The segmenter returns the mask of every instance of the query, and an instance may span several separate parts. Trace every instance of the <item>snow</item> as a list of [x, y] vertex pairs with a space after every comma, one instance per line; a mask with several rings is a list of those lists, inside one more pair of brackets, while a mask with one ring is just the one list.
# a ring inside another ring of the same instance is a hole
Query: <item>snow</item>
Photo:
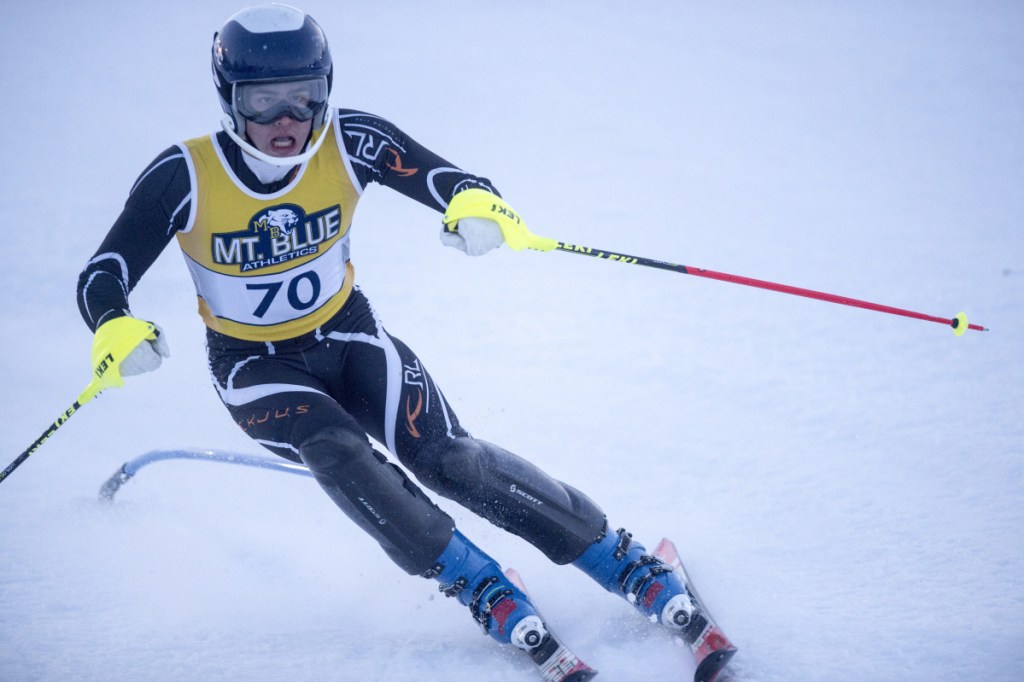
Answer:
[[[332, 102], [384, 115], [453, 162], [490, 177], [536, 232], [566, 241], [812, 288], [948, 317], [962, 310], [992, 331], [956, 337], [940, 325], [638, 267], [558, 254], [497, 252], [475, 260], [438, 244], [438, 216], [386, 189], [368, 190], [356, 222], [353, 247], [359, 279], [391, 330], [417, 350], [473, 434], [500, 443], [585, 491], [649, 546], [672, 536], [706, 601], [740, 650], [727, 678], [735, 682], [1024, 679], [1024, 192], [1024, 5], [1008, 1], [713, 2], [336, 3], [316, 0], [304, 5], [327, 30], [339, 65]], [[464, 610], [393, 566], [307, 478], [200, 462], [162, 462], [143, 469], [109, 505], [97, 502], [97, 489], [121, 463], [151, 449], [200, 447], [259, 453], [230, 420], [209, 384], [191, 284], [176, 249], [169, 249], [138, 287], [132, 308], [166, 330], [173, 355], [162, 368], [90, 403], [0, 486], [0, 680], [532, 680], [531, 664], [482, 637]], [[7, 3], [0, 12], [0, 86], [7, 95], [0, 183], [8, 229], [0, 286], [7, 294], [0, 371], [8, 398], [0, 439], [5, 466], [68, 406], [88, 381], [90, 336], [73, 302], [77, 273], [102, 239], [139, 171], [165, 146], [215, 129], [220, 115], [207, 66], [211, 34], [240, 5], [217, 0], [164, 3], [64, 2]], [[577, 571], [552, 565], [525, 543], [442, 501], [470, 537], [523, 575], [552, 626], [609, 680], [689, 679], [690, 656]]]

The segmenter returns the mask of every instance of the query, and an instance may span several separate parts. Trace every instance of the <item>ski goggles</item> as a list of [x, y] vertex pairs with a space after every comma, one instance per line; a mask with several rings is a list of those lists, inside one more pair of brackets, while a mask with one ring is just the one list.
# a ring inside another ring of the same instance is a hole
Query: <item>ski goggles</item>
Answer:
[[269, 124], [284, 116], [288, 116], [297, 121], [308, 121], [326, 108], [328, 97], [328, 88], [326, 76], [299, 80], [242, 82], [233, 84], [234, 107], [243, 118], [259, 124]]

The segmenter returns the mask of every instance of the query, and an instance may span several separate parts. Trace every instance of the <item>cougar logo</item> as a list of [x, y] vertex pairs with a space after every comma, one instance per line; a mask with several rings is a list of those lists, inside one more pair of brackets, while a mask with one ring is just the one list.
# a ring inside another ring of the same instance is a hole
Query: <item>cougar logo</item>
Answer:
[[268, 228], [276, 228], [280, 234], [286, 235], [290, 235], [295, 228], [299, 226], [301, 220], [296, 211], [290, 208], [278, 208], [269, 210], [264, 214], [254, 218], [254, 223], [266, 226]]

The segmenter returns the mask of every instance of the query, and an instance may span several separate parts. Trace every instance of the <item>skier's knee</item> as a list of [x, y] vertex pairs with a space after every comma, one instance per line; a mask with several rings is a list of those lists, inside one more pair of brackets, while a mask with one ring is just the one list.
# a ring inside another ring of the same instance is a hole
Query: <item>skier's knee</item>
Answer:
[[447, 441], [437, 463], [437, 471], [439, 478], [443, 481], [461, 481], [464, 485], [478, 486], [483, 483], [485, 469], [494, 469], [487, 464], [494, 458], [489, 451], [481, 445], [480, 441], [470, 438], [458, 438]]
[[404, 472], [371, 447], [366, 435], [341, 427], [326, 427], [308, 438], [298, 447], [301, 457], [323, 489], [339, 508], [380, 544], [389, 557], [404, 570], [413, 575], [421, 574], [430, 567], [450, 540], [454, 524], [451, 518], [432, 503]]
[[333, 426], [320, 429], [300, 444], [299, 451], [302, 461], [314, 472], [327, 470], [350, 461], [363, 459], [372, 454], [372, 449], [366, 436], [346, 428]]

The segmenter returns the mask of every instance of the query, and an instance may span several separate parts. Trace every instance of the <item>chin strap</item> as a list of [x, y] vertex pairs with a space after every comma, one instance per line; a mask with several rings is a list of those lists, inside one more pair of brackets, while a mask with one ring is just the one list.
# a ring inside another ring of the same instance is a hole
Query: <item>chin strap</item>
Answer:
[[[248, 154], [260, 160], [275, 166], [292, 166], [304, 163], [314, 156], [327, 137], [326, 131], [329, 126], [325, 123], [314, 135], [315, 139], [307, 151], [295, 156], [277, 157], [266, 154], [255, 147], [236, 132], [233, 120], [230, 115], [225, 114], [221, 120], [222, 129]], [[326, 119], [330, 120], [331, 112]]]

